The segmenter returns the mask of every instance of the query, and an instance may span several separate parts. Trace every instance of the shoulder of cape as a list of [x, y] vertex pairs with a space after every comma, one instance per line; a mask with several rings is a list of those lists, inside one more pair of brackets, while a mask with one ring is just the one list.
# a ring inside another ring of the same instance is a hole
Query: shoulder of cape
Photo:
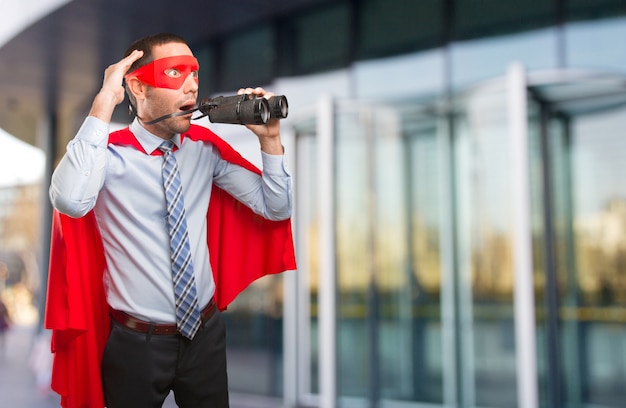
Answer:
[[[182, 134], [184, 138], [188, 138], [193, 141], [207, 141], [214, 145], [218, 150], [223, 159], [235, 164], [239, 165], [251, 171], [259, 173], [259, 170], [224, 140], [209, 129], [200, 125], [191, 124], [189, 130]], [[130, 146], [140, 151], [145, 152], [141, 145], [129, 128], [127, 127], [110, 133], [108, 141], [109, 144]]]

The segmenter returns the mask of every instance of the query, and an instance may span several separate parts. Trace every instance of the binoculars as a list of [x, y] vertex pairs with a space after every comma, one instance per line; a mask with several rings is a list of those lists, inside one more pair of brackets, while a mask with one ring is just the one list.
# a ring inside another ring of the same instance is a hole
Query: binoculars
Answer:
[[199, 103], [197, 109], [203, 114], [201, 117], [207, 116], [212, 123], [240, 124], [242, 125], [253, 124], [265, 124], [271, 119], [283, 119], [287, 117], [288, 113], [288, 106], [287, 97], [280, 95], [273, 96], [269, 98], [261, 97], [251, 94], [242, 94], [233, 96], [220, 96], [212, 98], [203, 98]]

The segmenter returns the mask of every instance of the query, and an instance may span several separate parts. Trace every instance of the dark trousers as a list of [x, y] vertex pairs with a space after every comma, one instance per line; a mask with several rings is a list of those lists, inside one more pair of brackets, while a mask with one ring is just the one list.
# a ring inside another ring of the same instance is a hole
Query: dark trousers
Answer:
[[228, 408], [228, 386], [226, 368], [225, 337], [225, 325], [220, 313], [216, 311], [191, 341], [178, 334], [165, 335], [139, 333], [112, 321], [111, 333], [105, 347], [102, 365], [103, 388], [106, 406], [110, 408], [160, 408], [172, 389], [177, 405], [181, 408]]

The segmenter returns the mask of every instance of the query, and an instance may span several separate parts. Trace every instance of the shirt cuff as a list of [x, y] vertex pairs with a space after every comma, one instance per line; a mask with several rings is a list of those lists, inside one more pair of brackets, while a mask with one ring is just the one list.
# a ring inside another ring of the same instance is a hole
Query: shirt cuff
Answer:
[[263, 173], [268, 175], [281, 176], [289, 176], [289, 173], [287, 169], [285, 155], [272, 155], [261, 151], [263, 169]]

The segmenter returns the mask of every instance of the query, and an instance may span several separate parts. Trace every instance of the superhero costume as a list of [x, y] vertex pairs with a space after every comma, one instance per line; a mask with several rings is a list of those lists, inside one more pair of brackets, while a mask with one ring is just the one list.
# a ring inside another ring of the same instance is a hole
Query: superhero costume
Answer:
[[[101, 358], [108, 335], [110, 322], [103, 284], [105, 264], [104, 251], [98, 227], [93, 210], [81, 218], [73, 218], [53, 211], [47, 300], [44, 326], [52, 331], [51, 347], [54, 357], [51, 388], [61, 396], [61, 405], [66, 408], [104, 408], [100, 370]], [[269, 221], [255, 213], [214, 184], [207, 213], [208, 228], [207, 242], [216, 290], [214, 298], [220, 310], [224, 310], [235, 297], [255, 280], [265, 275], [296, 269], [295, 254], [290, 220]], [[195, 141], [208, 141], [218, 149], [223, 159], [257, 173], [261, 172], [218, 136], [204, 127], [193, 125], [183, 136]], [[139, 150], [143, 149], [128, 127], [109, 135], [109, 144], [131, 146]]]

